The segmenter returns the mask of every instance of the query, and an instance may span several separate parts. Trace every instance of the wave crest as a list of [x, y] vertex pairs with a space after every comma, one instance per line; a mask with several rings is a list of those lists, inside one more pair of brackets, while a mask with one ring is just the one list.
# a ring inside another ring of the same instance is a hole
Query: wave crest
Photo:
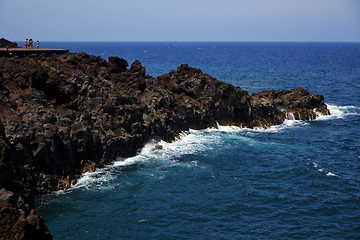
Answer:
[[360, 115], [360, 108], [355, 106], [342, 106], [327, 104], [328, 110], [330, 111], [330, 115], [323, 115], [320, 113], [316, 112], [317, 116], [318, 117], [314, 120], [324, 120], [339, 119], [343, 119], [349, 116]]

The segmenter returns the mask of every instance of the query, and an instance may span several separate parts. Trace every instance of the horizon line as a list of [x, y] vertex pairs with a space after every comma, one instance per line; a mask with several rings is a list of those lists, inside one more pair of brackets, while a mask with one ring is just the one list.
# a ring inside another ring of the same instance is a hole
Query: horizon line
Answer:
[[[251, 40], [247, 41], [243, 40], [221, 40], [223, 41], [217, 40], [212, 40], [214, 41], [206, 40], [168, 40], [170, 41], [162, 40], [143, 40], [145, 41], [139, 40], [96, 40], [92, 41], [86, 40], [40, 40], [38, 41], [47, 42], [83, 42], [94, 43], [99, 42], [99, 43], [103, 42], [124, 43], [129, 43], [133, 42], [140, 43], [360, 43], [360, 39], [359, 41], [349, 41], [345, 40], [339, 41], [329, 41], [325, 40], [315, 41], [308, 40], [300, 41], [291, 40], [287, 41], [279, 40]], [[13, 42], [24, 42], [24, 40], [13, 40]]]

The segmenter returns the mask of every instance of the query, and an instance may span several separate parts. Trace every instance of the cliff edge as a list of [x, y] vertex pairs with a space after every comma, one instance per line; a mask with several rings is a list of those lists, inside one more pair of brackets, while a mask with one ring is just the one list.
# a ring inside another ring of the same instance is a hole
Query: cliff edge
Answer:
[[[109, 61], [83, 53], [67, 53], [62, 55], [0, 58], [0, 120], [4, 127], [1, 145], [2, 168], [10, 171], [0, 171], [2, 177], [11, 172], [6, 179], [13, 179], [17, 184], [4, 182], [0, 195], [0, 199], [14, 199], [18, 202], [33, 201], [32, 193], [45, 193], [68, 188], [84, 171], [91, 171], [119, 157], [134, 156], [150, 139], [172, 141], [183, 131], [213, 127], [217, 125], [234, 125], [244, 127], [266, 127], [276, 124], [281, 124], [289, 113], [297, 119], [308, 120], [315, 119], [318, 113], [329, 114], [322, 95], [312, 94], [302, 88], [280, 91], [264, 91], [250, 95], [240, 88], [221, 82], [197, 69], [182, 64], [175, 70], [156, 78], [146, 75], [146, 68], [137, 60], [129, 67], [127, 61], [118, 57], [110, 57]], [[48, 231], [40, 217], [33, 208], [33, 204], [29, 204], [22, 217], [26, 219], [29, 213], [39, 217], [35, 229], [42, 229], [42, 233], [50, 238]], [[18, 186], [12, 195], [10, 185]], [[16, 214], [22, 214], [18, 203]], [[12, 201], [4, 200], [3, 206]]]

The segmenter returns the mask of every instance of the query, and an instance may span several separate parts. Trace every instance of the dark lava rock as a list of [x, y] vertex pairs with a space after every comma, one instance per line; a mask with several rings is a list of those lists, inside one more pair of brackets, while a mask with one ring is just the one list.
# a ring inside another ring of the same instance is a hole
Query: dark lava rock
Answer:
[[134, 64], [133, 62], [130, 68], [130, 71], [140, 74], [137, 76], [144, 77], [145, 77], [146, 72], [146, 68], [142, 66], [143, 65], [139, 62], [141, 61], [136, 60], [135, 62], [134, 60]]
[[11, 48], [20, 48], [17, 44], [17, 43], [12, 42], [4, 38], [1, 38], [0, 41], [0, 48], [4, 48], [8, 47]]
[[[221, 82], [197, 69], [184, 64], [176, 70], [156, 78], [146, 75], [146, 70], [139, 61], [134, 61], [129, 70], [127, 61], [118, 57], [109, 57], [109, 63], [101, 58], [82, 53], [69, 53], [61, 55], [5, 58], [0, 58], [0, 118], [5, 128], [5, 135], [0, 154], [4, 155], [0, 168], [4, 200], [4, 219], [9, 219], [4, 229], [8, 229], [16, 223], [17, 219], [26, 219], [35, 224], [31, 228], [34, 235], [42, 233], [48, 235], [31, 202], [33, 193], [44, 193], [69, 188], [79, 175], [86, 171], [91, 171], [119, 157], [127, 157], [135, 155], [151, 139], [172, 141], [183, 131], [213, 127], [218, 124], [248, 127], [265, 127], [282, 123], [289, 112], [304, 120], [315, 118], [317, 112], [329, 114], [321, 95], [314, 95], [302, 88], [280, 91], [264, 91], [250, 95], [240, 88]], [[28, 207], [16, 208], [10, 202], [29, 201]]]
[[272, 105], [286, 113], [286, 112], [290, 112], [294, 114], [295, 118], [299, 120], [305, 120], [314, 119], [317, 117], [317, 113], [320, 113], [324, 115], [329, 115], [330, 113], [324, 103], [324, 97], [319, 94], [310, 94], [307, 89], [299, 88], [294, 88], [296, 89], [279, 91], [272, 90], [268, 90], [255, 93], [252, 94], [252, 105]]
[[1, 92], [0, 117], [5, 126], [7, 136], [18, 154], [26, 157], [15, 160], [17, 170], [26, 188], [34, 188], [38, 192], [45, 192], [68, 188], [78, 175], [85, 171], [109, 162], [118, 157], [132, 156], [148, 141], [152, 139], [171, 141], [182, 131], [186, 131], [190, 128], [201, 129], [218, 125], [234, 125], [247, 127], [266, 126], [283, 123], [287, 112], [298, 112], [302, 119], [311, 119], [316, 117], [314, 110], [328, 114], [322, 95], [314, 95], [301, 88], [283, 91], [263, 91], [249, 96], [247, 92], [239, 88], [219, 81], [197, 69], [184, 64], [176, 70], [155, 78], [145, 75], [146, 70], [139, 61], [135, 61], [128, 70], [126, 61], [117, 57], [110, 57], [108, 65], [103, 59], [83, 53], [70, 53], [59, 56], [51, 56], [15, 58], [0, 58], [0, 88]]
[[30, 190], [26, 191], [17, 176], [12, 161], [12, 149], [5, 136], [3, 125], [0, 122], [0, 239], [15, 239], [13, 240], [22, 239], [53, 239], [43, 220], [34, 207], [34, 198]]
[[108, 58], [109, 62], [109, 66], [111, 74], [112, 73], [120, 73], [125, 71], [128, 66], [128, 62], [122, 58], [116, 56], [114, 57], [110, 57]]

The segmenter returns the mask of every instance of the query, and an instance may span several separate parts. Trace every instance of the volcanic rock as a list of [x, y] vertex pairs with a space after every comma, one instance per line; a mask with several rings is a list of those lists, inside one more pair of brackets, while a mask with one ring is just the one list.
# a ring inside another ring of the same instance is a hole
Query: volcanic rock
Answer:
[[12, 42], [4, 38], [1, 38], [0, 41], [0, 48], [4, 48], [8, 47], [11, 48], [19, 48], [19, 45], [18, 47], [17, 43]]
[[[45, 240], [51, 236], [33, 207], [31, 194], [51, 192], [69, 188], [83, 172], [91, 170], [109, 163], [118, 157], [134, 156], [151, 139], [172, 141], [182, 132], [192, 129], [201, 129], [223, 125], [233, 125], [245, 127], [265, 127], [282, 123], [289, 112], [304, 120], [316, 118], [318, 113], [329, 114], [322, 95], [310, 93], [302, 88], [280, 91], [264, 91], [250, 95], [240, 88], [221, 82], [197, 69], [184, 64], [177, 69], [156, 78], [146, 75], [146, 70], [139, 61], [134, 61], [129, 70], [127, 61], [118, 57], [109, 57], [109, 63], [101, 58], [82, 53], [68, 53], [60, 55], [0, 58], [0, 119], [5, 127], [1, 142], [0, 156], [1, 198], [5, 222], [3, 235], [13, 230], [10, 226], [31, 226], [33, 234], [43, 234]], [[24, 202], [20, 208], [15, 202]], [[24, 222], [17, 224], [19, 219]], [[24, 231], [21, 236], [26, 236]]]
[[[117, 57], [109, 57], [109, 64], [100, 58], [83, 53], [70, 53], [59, 56], [51, 56], [15, 58], [1, 58], [0, 73], [1, 107], [0, 118], [4, 123], [7, 137], [16, 150], [16, 154], [26, 156], [17, 160], [20, 175], [26, 187], [36, 186], [36, 192], [46, 192], [67, 188], [75, 181], [75, 177], [91, 167], [97, 167], [109, 162], [118, 157], [132, 156], [151, 139], [171, 141], [182, 131], [212, 127], [218, 125], [235, 125], [247, 127], [268, 126], [281, 123], [286, 118], [286, 112], [298, 112], [303, 120], [316, 118], [315, 108], [319, 112], [328, 113], [322, 95], [313, 95], [301, 88], [283, 91], [264, 91], [250, 95], [240, 88], [221, 82], [197, 69], [184, 64], [176, 70], [155, 78], [145, 75], [145, 69], [138, 60], [127, 69], [127, 62]], [[23, 166], [30, 166], [26, 170]]]
[[16, 169], [13, 165], [13, 156], [11, 147], [6, 138], [3, 125], [0, 122], [0, 239], [7, 239], [11, 240], [24, 239], [24, 240], [31, 239], [53, 239], [43, 220], [34, 207], [34, 196], [30, 193], [32, 192], [29, 188], [26, 192], [22, 183], [16, 173]]
[[128, 62], [122, 58], [116, 56], [114, 57], [110, 57], [108, 58], [109, 62], [110, 72], [113, 73], [120, 73], [125, 71], [128, 66]]

